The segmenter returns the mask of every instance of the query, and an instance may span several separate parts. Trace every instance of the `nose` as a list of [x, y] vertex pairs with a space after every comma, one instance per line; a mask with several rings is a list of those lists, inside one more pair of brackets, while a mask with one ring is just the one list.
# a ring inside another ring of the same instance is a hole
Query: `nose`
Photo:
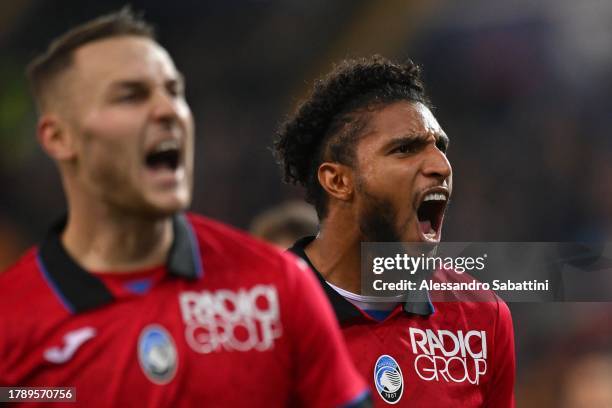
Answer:
[[431, 145], [427, 148], [422, 165], [422, 171], [425, 176], [438, 179], [441, 184], [452, 175], [452, 167], [445, 153], [441, 151], [436, 145]]
[[171, 125], [177, 121], [179, 117], [179, 110], [178, 101], [174, 97], [164, 90], [159, 90], [155, 92], [152, 103], [152, 108], [151, 113], [152, 117], [155, 121], [160, 122], [165, 125]]

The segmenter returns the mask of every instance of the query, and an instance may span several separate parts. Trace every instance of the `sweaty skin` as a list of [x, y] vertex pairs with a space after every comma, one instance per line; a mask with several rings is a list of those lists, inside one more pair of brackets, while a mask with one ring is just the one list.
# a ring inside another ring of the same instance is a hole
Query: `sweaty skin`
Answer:
[[[402, 242], [415, 242], [424, 240], [417, 217], [418, 202], [428, 190], [436, 188], [450, 195], [452, 187], [452, 169], [444, 152], [448, 142], [448, 138], [429, 109], [421, 103], [400, 101], [370, 113], [370, 120], [365, 134], [358, 138], [356, 150], [356, 163], [353, 169], [346, 166], [335, 167], [339, 173], [336, 180], [346, 180], [338, 190], [345, 193], [330, 196], [328, 215], [322, 223], [319, 236], [306, 249], [307, 255], [316, 267], [330, 283], [354, 293], [360, 293], [360, 242], [377, 240], [368, 235], [367, 222], [385, 224]], [[436, 239], [440, 239], [441, 226]]]

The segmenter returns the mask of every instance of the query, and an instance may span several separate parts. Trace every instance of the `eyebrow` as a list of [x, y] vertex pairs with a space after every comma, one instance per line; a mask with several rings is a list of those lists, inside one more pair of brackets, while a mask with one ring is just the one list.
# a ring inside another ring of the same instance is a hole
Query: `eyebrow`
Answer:
[[[141, 88], [146, 87], [148, 81], [143, 79], [123, 79], [114, 81], [109, 85], [108, 89], [112, 91], [113, 90], [128, 89], [137, 89]], [[167, 86], [168, 84], [185, 86], [185, 81], [184, 76], [181, 72], [177, 72], [176, 77], [168, 79], [164, 81], [164, 86]]]
[[120, 80], [112, 82], [108, 87], [109, 91], [119, 90], [124, 89], [137, 89], [146, 87], [146, 81], [142, 80], [133, 80], [128, 79], [124, 80]]
[[[407, 134], [395, 137], [385, 144], [385, 148], [397, 145], [404, 143], [410, 143], [421, 140], [426, 140], [428, 137], [428, 135], [419, 133], [417, 134]], [[447, 135], [443, 133], [437, 133], [434, 135], [437, 143], [442, 141], [446, 149], [449, 147], [450, 141]]]

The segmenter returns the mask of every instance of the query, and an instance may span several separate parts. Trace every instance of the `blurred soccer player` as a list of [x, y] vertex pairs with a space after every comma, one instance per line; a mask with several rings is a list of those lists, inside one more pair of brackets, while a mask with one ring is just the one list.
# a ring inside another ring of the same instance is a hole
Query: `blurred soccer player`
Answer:
[[491, 294], [492, 302], [430, 302], [428, 295], [420, 302], [377, 302], [373, 297], [361, 295], [360, 260], [360, 242], [436, 242], [440, 240], [444, 214], [452, 188], [452, 170], [446, 154], [449, 139], [431, 112], [420, 78], [419, 69], [411, 63], [397, 64], [380, 57], [345, 61], [316, 83], [310, 96], [283, 125], [275, 145], [277, 156], [284, 170], [285, 181], [305, 187], [308, 201], [315, 205], [320, 222], [319, 234], [300, 240], [290, 249], [309, 263], [315, 271], [334, 308], [354, 361], [365, 378], [373, 379], [372, 387], [378, 391], [375, 400], [380, 407], [390, 403], [402, 406], [435, 407], [513, 407], [514, 362], [513, 331], [509, 310], [504, 302]]
[[318, 226], [318, 222], [316, 214], [312, 207], [302, 201], [289, 201], [268, 209], [255, 217], [252, 221], [249, 231], [252, 235], [262, 239], [283, 249], [286, 249], [293, 245], [296, 239], [316, 233]]
[[58, 222], [41, 245], [34, 248], [0, 278], [0, 386], [75, 386], [77, 402], [84, 406], [319, 406], [360, 405], [367, 402], [367, 388], [354, 368], [345, 349], [333, 314], [311, 272], [291, 258], [226, 226], [195, 215], [181, 213], [190, 203], [192, 192], [194, 126], [191, 113], [184, 96], [184, 81], [166, 50], [157, 43], [148, 24], [125, 10], [82, 24], [53, 42], [47, 51], [29, 66], [29, 76], [40, 112], [38, 136], [41, 145], [59, 167], [68, 205], [68, 216]]

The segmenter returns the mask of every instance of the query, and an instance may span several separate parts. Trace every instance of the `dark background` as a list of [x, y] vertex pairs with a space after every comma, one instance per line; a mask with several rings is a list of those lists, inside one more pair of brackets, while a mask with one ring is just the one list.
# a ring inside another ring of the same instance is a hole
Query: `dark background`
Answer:
[[[612, 221], [612, 148], [610, 102], [612, 95], [612, 3], [600, 1], [418, 1], [316, 0], [304, 1], [228, 0], [206, 1], [134, 1], [130, 3], [157, 26], [160, 42], [168, 49], [187, 79], [187, 96], [197, 122], [196, 181], [193, 210], [245, 229], [259, 212], [288, 198], [300, 198], [300, 190], [281, 185], [278, 169], [269, 150], [277, 125], [311, 86], [313, 79], [329, 70], [333, 62], [345, 57], [379, 53], [394, 59], [411, 58], [423, 66], [426, 84], [436, 107], [435, 114], [451, 139], [449, 157], [454, 169], [454, 195], [445, 226], [445, 241], [562, 241], [603, 240], [609, 237]], [[25, 64], [66, 28], [123, 6], [125, 2], [41, 1], [8, 1], [0, 5], [0, 192], [0, 270], [15, 260], [21, 251], [41, 238], [47, 226], [65, 208], [58, 173], [35, 142], [35, 116], [22, 74]], [[605, 304], [512, 304], [517, 337], [519, 406], [571, 406], [572, 374], [584, 354], [601, 353], [597, 361], [610, 361], [610, 306]], [[587, 338], [584, 349], [567, 351], [568, 344], [577, 345], [579, 336]], [[607, 370], [612, 382], [612, 362]], [[560, 384], [564, 392], [551, 391]]]

